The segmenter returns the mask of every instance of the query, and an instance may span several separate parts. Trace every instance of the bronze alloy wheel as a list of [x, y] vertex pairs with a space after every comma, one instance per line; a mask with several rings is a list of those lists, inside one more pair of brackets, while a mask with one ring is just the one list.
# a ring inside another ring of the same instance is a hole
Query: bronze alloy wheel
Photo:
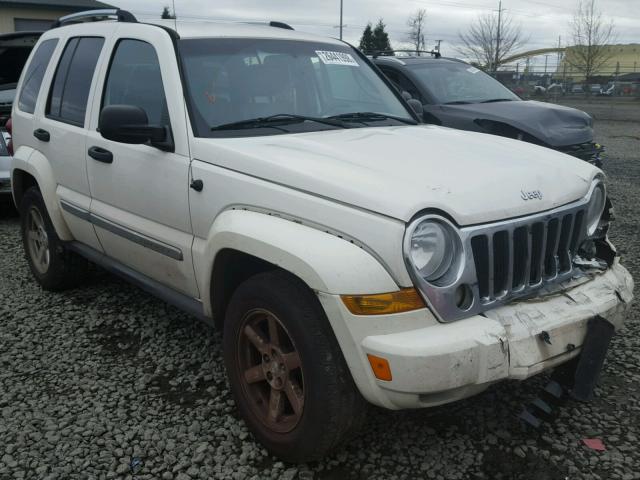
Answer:
[[243, 393], [252, 412], [268, 429], [280, 433], [287, 433], [294, 429], [301, 420], [304, 408], [304, 382], [300, 356], [290, 336], [277, 316], [267, 310], [255, 309], [248, 312], [243, 318], [237, 341], [237, 363]]
[[50, 262], [50, 253], [48, 236], [43, 218], [37, 207], [33, 206], [29, 209], [27, 223], [27, 231], [28, 251], [35, 269], [40, 273], [44, 274], [48, 271]]

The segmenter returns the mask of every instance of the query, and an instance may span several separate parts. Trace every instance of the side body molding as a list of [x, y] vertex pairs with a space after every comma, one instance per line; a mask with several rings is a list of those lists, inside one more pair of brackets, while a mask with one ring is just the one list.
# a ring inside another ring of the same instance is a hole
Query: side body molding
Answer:
[[211, 315], [211, 275], [217, 254], [224, 249], [231, 249], [246, 253], [278, 266], [297, 276], [315, 291], [332, 294], [370, 294], [392, 292], [399, 288], [389, 274], [372, 255], [348, 241], [331, 234], [277, 216], [240, 209], [225, 210], [215, 220], [206, 239], [196, 237], [193, 246], [194, 267], [206, 314]]
[[[16, 170], [22, 170], [28, 173], [36, 179], [44, 200], [53, 225], [59, 238], [64, 241], [70, 241], [74, 239], [62, 215], [62, 211], [56, 193], [57, 183], [52, 169], [48, 159], [39, 152], [28, 147], [22, 146], [15, 152], [12, 163], [12, 185], [16, 186]], [[16, 199], [14, 189], [14, 201]]]

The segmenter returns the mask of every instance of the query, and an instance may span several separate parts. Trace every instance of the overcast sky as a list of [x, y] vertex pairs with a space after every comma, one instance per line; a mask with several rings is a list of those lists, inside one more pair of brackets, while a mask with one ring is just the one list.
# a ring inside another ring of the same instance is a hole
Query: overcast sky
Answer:
[[[427, 44], [430, 48], [439, 39], [443, 41], [442, 50], [445, 55], [456, 56], [455, 47], [458, 43], [458, 33], [465, 30], [479, 14], [497, 12], [499, 0], [344, 0], [344, 40], [357, 44], [367, 22], [376, 22], [381, 17], [385, 22], [394, 47], [399, 48], [406, 40], [407, 18], [421, 7], [427, 10], [426, 32]], [[340, 0], [175, 0], [175, 8], [178, 17], [184, 20], [208, 19], [230, 21], [258, 21], [277, 20], [289, 23], [296, 29], [328, 36], [338, 37], [339, 12]], [[569, 25], [577, 0], [503, 0], [503, 7], [516, 23], [521, 24], [526, 36], [529, 40], [527, 48], [539, 48], [558, 45], [558, 37], [562, 35], [562, 43], [569, 41], [570, 30]], [[640, 43], [640, 0], [598, 0], [598, 4], [604, 15], [615, 22], [618, 43]], [[171, 0], [103, 0], [131, 11], [141, 18], [159, 17], [164, 5], [172, 7]]]

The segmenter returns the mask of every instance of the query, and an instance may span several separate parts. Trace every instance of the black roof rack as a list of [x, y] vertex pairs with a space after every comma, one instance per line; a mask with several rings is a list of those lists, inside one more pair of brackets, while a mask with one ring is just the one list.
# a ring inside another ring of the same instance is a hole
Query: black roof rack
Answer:
[[295, 30], [294, 28], [287, 24], [283, 22], [276, 21], [262, 22], [256, 22], [251, 21], [247, 22], [240, 22], [240, 23], [248, 25], [264, 26], [268, 26], [272, 27], [285, 29], [290, 30]]
[[74, 13], [60, 18], [54, 22], [51, 28], [57, 28], [66, 25], [78, 23], [102, 21], [109, 19], [115, 19], [119, 22], [132, 23], [137, 23], [135, 16], [128, 11], [119, 9], [98, 9]]
[[279, 28], [290, 30], [294, 30], [294, 28], [287, 24], [283, 22], [275, 21], [270, 21], [269, 24], [269, 26]]
[[397, 53], [410, 53], [414, 55], [407, 55], [413, 57], [419, 57], [419, 54], [425, 53], [431, 55], [436, 58], [440, 58], [442, 54], [438, 51], [434, 50], [427, 51], [423, 50], [418, 50], [404, 49], [402, 50], [391, 50], [379, 51], [373, 52], [372, 56], [374, 59], [383, 56], [393, 56]]

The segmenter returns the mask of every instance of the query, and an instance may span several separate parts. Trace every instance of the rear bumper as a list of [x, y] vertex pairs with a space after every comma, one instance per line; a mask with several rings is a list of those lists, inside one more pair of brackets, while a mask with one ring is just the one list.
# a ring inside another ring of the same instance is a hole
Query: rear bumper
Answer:
[[4, 196], [7, 195], [11, 195], [12, 192], [11, 187], [11, 182], [9, 177], [4, 175], [6, 173], [1, 171], [0, 172], [0, 195]]
[[[319, 295], [330, 317], [340, 343], [356, 383], [365, 397], [372, 403], [392, 409], [428, 407], [450, 402], [478, 393], [491, 384], [504, 379], [522, 380], [565, 362], [578, 355], [586, 334], [588, 320], [599, 314], [619, 328], [623, 326], [625, 312], [632, 299], [633, 281], [629, 273], [617, 262], [608, 271], [592, 278], [573, 281], [564, 293], [506, 305], [489, 312], [449, 324], [438, 323], [427, 310], [379, 318], [352, 316], [341, 304], [339, 297]], [[388, 359], [393, 377], [391, 381], [376, 380], [367, 362], [367, 353]], [[541, 332], [549, 333], [550, 345], [541, 338]]]
[[11, 161], [11, 157], [7, 156], [0, 156], [0, 195], [11, 194], [11, 182], [10, 177]]

